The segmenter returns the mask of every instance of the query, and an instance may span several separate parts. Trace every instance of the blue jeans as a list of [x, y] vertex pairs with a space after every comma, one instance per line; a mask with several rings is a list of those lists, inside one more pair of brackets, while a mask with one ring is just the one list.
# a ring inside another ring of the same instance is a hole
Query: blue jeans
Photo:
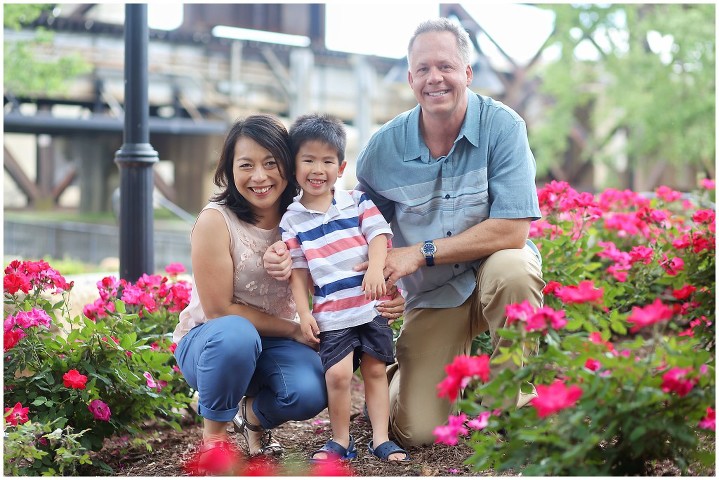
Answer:
[[189, 385], [199, 393], [198, 413], [207, 419], [222, 422], [229, 422], [238, 411], [238, 403], [244, 395], [256, 398], [252, 407], [264, 429], [273, 428], [289, 420], [304, 420], [313, 417], [327, 407], [327, 396], [323, 370], [318, 353], [309, 347], [291, 339], [278, 337], [261, 337], [251, 322], [241, 316], [232, 315], [213, 319], [195, 327], [183, 337], [177, 346], [175, 354], [179, 367]]

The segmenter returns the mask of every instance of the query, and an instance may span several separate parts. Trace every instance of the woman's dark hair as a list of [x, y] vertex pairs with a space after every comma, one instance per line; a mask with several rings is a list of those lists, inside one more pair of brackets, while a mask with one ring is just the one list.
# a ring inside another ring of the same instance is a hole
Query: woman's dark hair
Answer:
[[214, 183], [223, 190], [212, 196], [210, 200], [225, 205], [241, 220], [255, 225], [260, 220], [253, 212], [250, 204], [239, 192], [235, 184], [233, 172], [233, 165], [236, 142], [243, 136], [251, 139], [269, 151], [274, 157], [277, 162], [280, 174], [289, 183], [280, 196], [280, 213], [283, 214], [293, 199], [299, 192], [294, 173], [294, 162], [290, 151], [289, 136], [286, 128], [275, 116], [264, 114], [258, 114], [237, 120], [230, 129], [226, 137], [214, 176]]

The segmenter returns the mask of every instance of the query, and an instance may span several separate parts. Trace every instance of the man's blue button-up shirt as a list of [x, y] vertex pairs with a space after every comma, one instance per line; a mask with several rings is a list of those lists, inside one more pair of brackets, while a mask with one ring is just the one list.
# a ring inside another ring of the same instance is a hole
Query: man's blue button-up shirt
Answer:
[[[420, 134], [420, 106], [399, 115], [374, 134], [357, 159], [357, 176], [360, 190], [367, 192], [392, 226], [394, 247], [401, 247], [458, 234], [488, 218], [526, 218], [537, 219], [541, 217], [535, 183], [536, 164], [528, 142], [525, 122], [518, 114], [498, 101], [478, 95], [467, 89], [468, 109], [459, 134], [447, 156], [433, 159]], [[423, 267], [400, 281], [400, 286], [407, 291], [406, 308], [446, 308], [459, 306], [470, 296], [476, 285], [476, 271], [481, 261]]]

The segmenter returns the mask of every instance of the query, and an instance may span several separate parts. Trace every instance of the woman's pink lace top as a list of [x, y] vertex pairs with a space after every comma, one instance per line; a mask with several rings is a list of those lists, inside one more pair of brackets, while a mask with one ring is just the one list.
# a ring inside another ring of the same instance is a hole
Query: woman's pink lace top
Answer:
[[[239, 220], [226, 206], [211, 202], [202, 210], [210, 208], [219, 211], [224, 217], [230, 236], [230, 253], [234, 264], [233, 295], [233, 302], [250, 306], [258, 310], [283, 319], [296, 319], [296, 309], [288, 282], [277, 280], [269, 276], [263, 266], [262, 257], [269, 246], [280, 239], [279, 229], [265, 230]], [[173, 334], [173, 341], [178, 342], [192, 327], [208, 321], [196, 291], [193, 276], [193, 287], [190, 303], [180, 314], [178, 324]]]

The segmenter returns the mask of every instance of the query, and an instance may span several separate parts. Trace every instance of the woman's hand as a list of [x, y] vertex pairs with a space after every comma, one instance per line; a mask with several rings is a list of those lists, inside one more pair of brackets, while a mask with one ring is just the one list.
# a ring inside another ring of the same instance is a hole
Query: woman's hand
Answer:
[[291, 268], [292, 264], [289, 252], [284, 242], [279, 241], [269, 246], [263, 257], [263, 264], [265, 269], [270, 276], [278, 280], [288, 280], [292, 270]]
[[319, 350], [319, 340], [315, 342], [307, 339], [303, 331], [300, 322], [296, 323], [296, 328], [291, 338], [297, 342], [306, 345], [315, 350]]
[[376, 307], [379, 313], [384, 317], [388, 319], [388, 323], [390, 324], [395, 320], [404, 314], [405, 299], [399, 292], [396, 286], [394, 285], [388, 288], [388, 295], [392, 298], [379, 304]]

